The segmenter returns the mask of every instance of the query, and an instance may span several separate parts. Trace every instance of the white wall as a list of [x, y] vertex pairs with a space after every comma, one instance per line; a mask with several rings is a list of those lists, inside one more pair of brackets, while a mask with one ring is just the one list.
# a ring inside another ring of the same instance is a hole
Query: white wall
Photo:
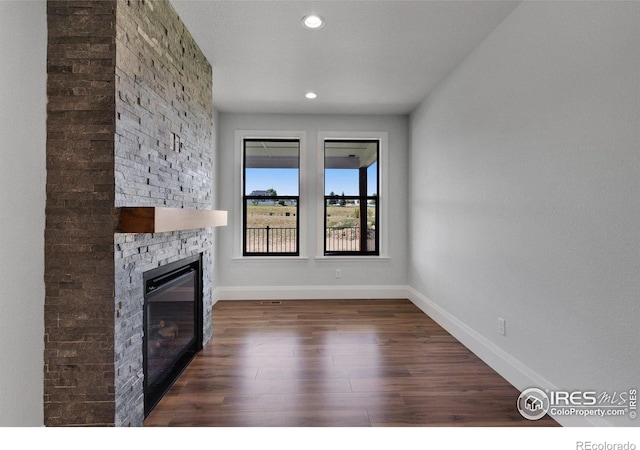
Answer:
[[46, 108], [46, 3], [42, 1], [0, 1], [0, 135], [2, 139], [0, 154], [0, 308], [0, 426], [43, 426], [43, 414], [44, 256]]
[[[517, 385], [533, 380], [552, 388], [574, 390], [620, 391], [640, 387], [640, 50], [640, 2], [524, 2], [424, 101], [411, 117], [410, 182], [410, 285], [415, 289], [417, 302], [443, 319], [467, 343], [498, 363]], [[626, 417], [606, 420], [612, 425], [638, 425]], [[497, 333], [498, 316], [506, 320], [506, 337]]]
[[[218, 283], [218, 298], [226, 299], [269, 298], [276, 296], [280, 298], [325, 298], [333, 296], [382, 297], [396, 294], [398, 285], [405, 286], [407, 279], [407, 226], [406, 217], [407, 199], [406, 180], [408, 145], [408, 116], [352, 116], [232, 114], [220, 113], [218, 118], [217, 177], [217, 208], [229, 211], [229, 226], [217, 230], [217, 242], [216, 279]], [[318, 134], [324, 132], [352, 132], [388, 132], [388, 166], [389, 188], [386, 194], [388, 200], [388, 257], [356, 262], [352, 258], [332, 259], [317, 258], [318, 232], [322, 233], [316, 199], [323, 197], [317, 186], [318, 154]], [[304, 214], [306, 235], [301, 246], [306, 248], [306, 257], [295, 260], [272, 258], [267, 260], [239, 258], [241, 187], [240, 149], [236, 137], [236, 130], [261, 130], [264, 134], [280, 131], [300, 132], [306, 139], [306, 163], [301, 175], [302, 190], [306, 191], [307, 202]], [[342, 269], [342, 279], [335, 279], [335, 268]]]

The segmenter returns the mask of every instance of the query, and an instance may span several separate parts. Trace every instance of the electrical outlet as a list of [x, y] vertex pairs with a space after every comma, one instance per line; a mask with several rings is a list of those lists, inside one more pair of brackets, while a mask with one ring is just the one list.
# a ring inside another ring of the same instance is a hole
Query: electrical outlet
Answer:
[[342, 276], [341, 269], [336, 269], [335, 273], [335, 277], [337, 278], [341, 278]]
[[506, 324], [504, 319], [502, 318], [498, 318], [498, 331], [500, 335], [506, 336]]

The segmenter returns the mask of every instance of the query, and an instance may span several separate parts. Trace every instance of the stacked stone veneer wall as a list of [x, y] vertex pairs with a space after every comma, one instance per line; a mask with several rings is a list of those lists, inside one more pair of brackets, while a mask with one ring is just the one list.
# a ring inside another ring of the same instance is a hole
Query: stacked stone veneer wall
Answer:
[[212, 229], [152, 234], [117, 234], [117, 208], [123, 206], [158, 206], [211, 209], [213, 133], [211, 67], [168, 1], [48, 1], [49, 52], [48, 63], [47, 223], [45, 233], [45, 281], [47, 292], [45, 303], [45, 425], [141, 425], [144, 419], [142, 357], [143, 295], [142, 275], [145, 271], [196, 254], [203, 254], [204, 342], [211, 337], [212, 278]]
[[115, 2], [80, 3], [48, 2], [48, 50], [47, 163], [45, 245], [45, 318], [44, 415], [46, 425], [112, 424], [115, 412], [114, 381], [114, 329], [113, 325], [114, 257], [113, 245], [115, 184], [113, 155], [115, 131], [115, 36], [113, 30], [115, 19]]

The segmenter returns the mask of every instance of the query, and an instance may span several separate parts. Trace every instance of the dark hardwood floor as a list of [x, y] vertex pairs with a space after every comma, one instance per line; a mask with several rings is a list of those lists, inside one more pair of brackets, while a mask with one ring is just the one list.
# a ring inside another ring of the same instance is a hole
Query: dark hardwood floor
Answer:
[[550, 417], [531, 422], [521, 417], [515, 406], [519, 392], [416, 307], [408, 300], [316, 300], [273, 303], [256, 301], [219, 301], [213, 308], [213, 338], [144, 421], [144, 426], [303, 427], [478, 426], [559, 426]]

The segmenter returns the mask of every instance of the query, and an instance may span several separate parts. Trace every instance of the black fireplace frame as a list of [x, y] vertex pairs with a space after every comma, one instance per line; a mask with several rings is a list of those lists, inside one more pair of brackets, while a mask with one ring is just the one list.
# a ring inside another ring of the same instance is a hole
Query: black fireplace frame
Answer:
[[[144, 296], [143, 315], [143, 328], [144, 332], [143, 339], [144, 406], [144, 417], [148, 415], [171, 387], [196, 355], [203, 347], [203, 287], [202, 254], [198, 254], [146, 271], [143, 275]], [[194, 300], [195, 336], [193, 341], [160, 379], [152, 385], [148, 384], [147, 370], [148, 354], [147, 339], [148, 321], [147, 314], [147, 296], [154, 293], [157, 289], [157, 283], [162, 283], [163, 279], [171, 278], [172, 274], [177, 274], [184, 270], [188, 271], [195, 268], [197, 281], [195, 285]]]

